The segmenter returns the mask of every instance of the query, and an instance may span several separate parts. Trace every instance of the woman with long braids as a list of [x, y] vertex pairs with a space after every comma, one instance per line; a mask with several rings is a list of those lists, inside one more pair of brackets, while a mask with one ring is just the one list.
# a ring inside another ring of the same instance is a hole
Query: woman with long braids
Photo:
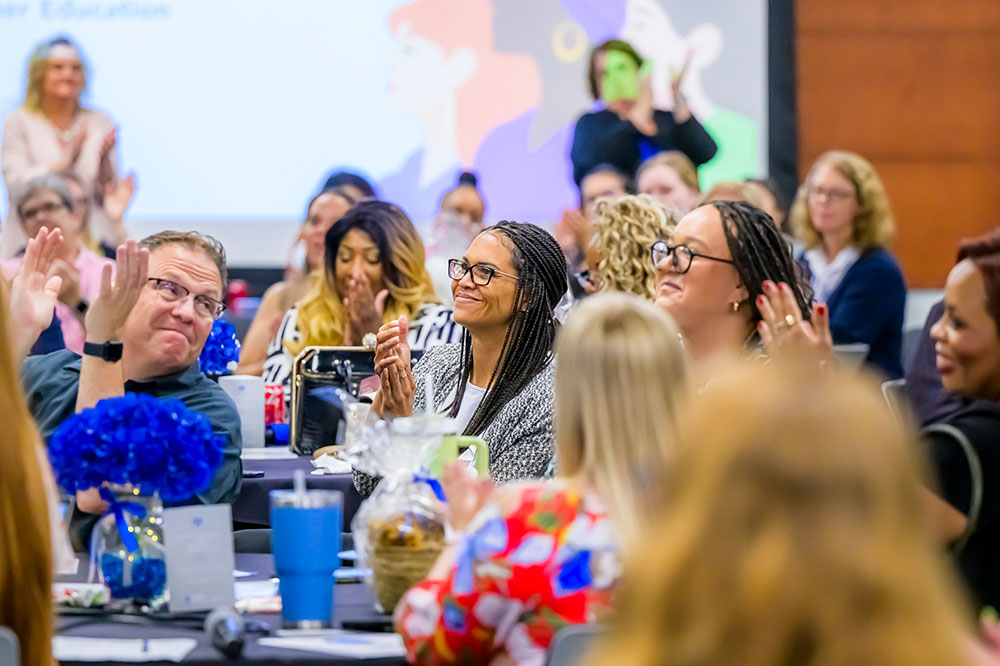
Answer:
[[[454, 321], [466, 329], [461, 344], [439, 346], [427, 351], [411, 372], [407, 318], [400, 317], [383, 325], [377, 334], [376, 367], [382, 382], [371, 409], [380, 416], [407, 416], [425, 409], [425, 395], [416, 389], [428, 374], [433, 378], [434, 410], [455, 418], [460, 432], [481, 437], [488, 445], [490, 474], [497, 483], [543, 476], [554, 454], [553, 401], [555, 369], [552, 349], [558, 327], [553, 312], [567, 288], [565, 256], [554, 238], [536, 225], [503, 221], [484, 230], [473, 241], [463, 257], [448, 262], [454, 298]], [[376, 480], [355, 471], [355, 484], [363, 495], [370, 494]]]
[[727, 356], [761, 354], [763, 350], [759, 331], [763, 318], [760, 307], [769, 298], [786, 297], [793, 300], [806, 316], [780, 322], [784, 326], [808, 326], [810, 317], [820, 323], [828, 317], [825, 305], [813, 306], [811, 290], [794, 261], [783, 237], [769, 216], [757, 207], [745, 202], [714, 201], [699, 207], [681, 219], [670, 238], [653, 243], [652, 256], [657, 269], [656, 303], [675, 319], [692, 363], [694, 375], [703, 382], [713, 376], [715, 363]]

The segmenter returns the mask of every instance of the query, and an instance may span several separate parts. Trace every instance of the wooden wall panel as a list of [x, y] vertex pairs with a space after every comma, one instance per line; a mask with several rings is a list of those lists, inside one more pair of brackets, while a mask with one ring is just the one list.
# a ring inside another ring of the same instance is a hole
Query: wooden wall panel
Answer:
[[1000, 3], [996, 0], [839, 0], [796, 0], [798, 92], [800, 139], [800, 175], [804, 175], [815, 158], [827, 149], [840, 148], [856, 151], [872, 161], [886, 184], [897, 217], [898, 233], [894, 247], [911, 287], [939, 287], [948, 273], [958, 240], [1000, 224]]
[[984, 232], [1000, 224], [1000, 163], [965, 162], [941, 164], [931, 164], [924, 162], [884, 162], [876, 165], [892, 202], [897, 228], [894, 250], [903, 262], [909, 287], [939, 287], [953, 264], [958, 240]]
[[799, 43], [798, 58], [800, 77], [811, 71], [818, 77], [803, 90], [799, 108], [802, 119], [821, 119], [823, 124], [816, 129], [803, 126], [801, 147], [808, 152], [818, 152], [831, 145], [851, 145], [859, 152], [898, 159], [935, 159], [943, 155], [947, 160], [992, 157], [1000, 160], [1000, 60], [1000, 30], [995, 38], [956, 38], [912, 39], [900, 36], [856, 35], [801, 36]]
[[932, 32], [936, 33], [959, 31], [965, 34], [980, 31], [994, 34], [1000, 27], [1000, 3], [993, 0], [799, 0], [796, 6], [797, 22], [801, 30], [841, 32], [875, 31], [882, 34], [898, 32], [909, 34]]

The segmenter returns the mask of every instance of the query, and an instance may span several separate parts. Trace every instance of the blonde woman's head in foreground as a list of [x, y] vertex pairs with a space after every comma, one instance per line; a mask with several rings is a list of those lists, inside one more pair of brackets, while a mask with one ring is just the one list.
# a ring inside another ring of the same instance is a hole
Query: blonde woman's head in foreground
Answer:
[[614, 199], [604, 199], [597, 202], [597, 217], [594, 224], [594, 236], [587, 254], [591, 269], [591, 283], [604, 290], [630, 292], [651, 300], [655, 297], [656, 283], [656, 270], [650, 251], [654, 242], [670, 238], [677, 221], [672, 212], [650, 196], [644, 195], [627, 195]]
[[650, 545], [627, 567], [618, 624], [591, 663], [685, 666], [777, 666], [814, 664], [828, 666], [933, 665], [966, 663], [961, 642], [966, 633], [963, 609], [939, 544], [935, 544], [921, 498], [922, 469], [910, 437], [896, 427], [875, 384], [859, 376], [817, 373], [814, 365], [777, 363], [736, 367], [696, 398], [685, 417], [666, 488], [666, 511], [644, 541]]
[[670, 317], [653, 304], [629, 293], [603, 293], [584, 300], [562, 327], [557, 342], [556, 417], [558, 476], [576, 479], [598, 491], [620, 530], [619, 535], [626, 543], [637, 537], [641, 520], [657, 502], [650, 492], [659, 486], [674, 443], [678, 404], [686, 389], [685, 359], [676, 327]]

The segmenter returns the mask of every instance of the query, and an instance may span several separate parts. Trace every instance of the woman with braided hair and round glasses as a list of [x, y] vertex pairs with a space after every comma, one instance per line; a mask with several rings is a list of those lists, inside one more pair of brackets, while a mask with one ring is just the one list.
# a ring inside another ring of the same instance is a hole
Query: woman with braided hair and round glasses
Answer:
[[770, 312], [769, 306], [786, 300], [796, 305], [799, 313], [790, 319], [771, 322], [772, 326], [803, 327], [812, 331], [809, 321], [816, 320], [818, 332], [827, 329], [820, 324], [829, 316], [824, 305], [813, 306], [810, 286], [803, 278], [782, 235], [769, 216], [759, 208], [743, 201], [714, 201], [699, 207], [681, 219], [670, 238], [652, 244], [652, 259], [657, 271], [655, 299], [657, 305], [673, 317], [680, 331], [696, 378], [705, 381], [713, 376], [716, 363], [727, 356], [771, 353], [776, 350], [769, 337], [764, 312]]
[[[552, 349], [558, 327], [553, 311], [567, 290], [566, 259], [558, 243], [549, 233], [532, 224], [503, 221], [478, 234], [462, 258], [448, 262], [454, 300], [454, 320], [466, 329], [461, 344], [442, 345], [427, 351], [411, 372], [407, 337], [408, 321], [404, 316], [384, 324], [378, 332], [375, 366], [382, 383], [371, 408], [380, 416], [409, 416], [426, 408], [422, 388], [425, 375], [433, 377], [433, 409], [456, 419], [459, 432], [479, 436], [488, 444], [490, 473], [497, 483], [543, 476], [554, 454], [553, 408], [555, 368]], [[363, 495], [370, 494], [376, 480], [355, 471], [355, 484]]]

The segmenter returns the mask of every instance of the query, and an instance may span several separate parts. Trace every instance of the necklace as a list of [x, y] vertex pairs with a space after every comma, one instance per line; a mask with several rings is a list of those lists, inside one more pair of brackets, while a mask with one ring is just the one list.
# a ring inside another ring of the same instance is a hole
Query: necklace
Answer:
[[55, 127], [56, 134], [60, 141], [64, 143], [68, 143], [78, 136], [81, 131], [81, 127], [79, 121], [75, 121], [67, 130], [61, 130]]

